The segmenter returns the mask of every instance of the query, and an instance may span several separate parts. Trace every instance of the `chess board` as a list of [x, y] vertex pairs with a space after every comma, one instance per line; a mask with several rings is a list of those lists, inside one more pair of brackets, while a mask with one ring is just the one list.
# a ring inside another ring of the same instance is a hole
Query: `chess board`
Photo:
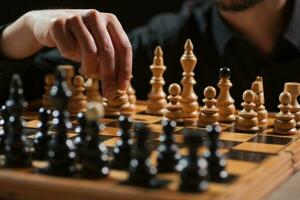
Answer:
[[[98, 199], [154, 199], [158, 200], [173, 199], [261, 199], [290, 177], [294, 172], [300, 168], [300, 154], [299, 135], [284, 136], [276, 135], [272, 132], [273, 117], [270, 115], [267, 129], [256, 133], [243, 133], [235, 132], [230, 124], [221, 124], [222, 130], [220, 139], [223, 143], [223, 147], [220, 150], [227, 160], [227, 170], [230, 174], [228, 181], [221, 183], [209, 182], [209, 189], [201, 193], [185, 193], [178, 191], [179, 177], [178, 173], [157, 174], [157, 178], [166, 181], [166, 186], [158, 189], [152, 189], [125, 185], [121, 183], [128, 178], [127, 171], [112, 170], [107, 178], [92, 180], [73, 178], [54, 177], [35, 173], [38, 168], [46, 167], [47, 163], [39, 161], [33, 161], [33, 168], [20, 169], [0, 168], [0, 197], [8, 199], [34, 199], [38, 200], [87, 199], [91, 200]], [[136, 111], [132, 116], [135, 122], [143, 123], [151, 129], [152, 133], [149, 144], [153, 150], [152, 157], [153, 164], [155, 165], [156, 149], [159, 143], [159, 137], [162, 133], [162, 129], [161, 125], [162, 117], [145, 114], [146, 106], [144, 102], [139, 102]], [[119, 139], [117, 135], [118, 127], [118, 123], [117, 119], [109, 118], [102, 118], [101, 122], [105, 124], [106, 128], [99, 135], [102, 142], [111, 150]], [[26, 121], [26, 135], [30, 146], [37, 130], [38, 117], [37, 113], [25, 113], [24, 118]], [[185, 129], [197, 130], [201, 132], [206, 130], [198, 127], [190, 127], [178, 126], [175, 130], [175, 140], [179, 147], [182, 155], [187, 155], [187, 149], [183, 144], [183, 133]], [[76, 138], [76, 133], [71, 130], [67, 133], [69, 138]], [[207, 149], [204, 147], [199, 150], [200, 155]]]

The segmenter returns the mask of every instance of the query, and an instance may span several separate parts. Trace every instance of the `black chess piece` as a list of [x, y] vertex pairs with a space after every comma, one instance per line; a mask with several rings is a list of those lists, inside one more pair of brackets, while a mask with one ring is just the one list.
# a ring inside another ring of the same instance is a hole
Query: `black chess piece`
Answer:
[[146, 142], [149, 139], [150, 131], [144, 124], [138, 124], [140, 123], [136, 124], [135, 129], [136, 143], [133, 145], [131, 153], [131, 158], [129, 166], [129, 177], [127, 181], [128, 184], [133, 185], [144, 187], [157, 187], [157, 180], [155, 177], [157, 170], [154, 166], [152, 166], [150, 158], [151, 151], [148, 146]]
[[3, 154], [4, 153], [4, 149], [5, 147], [4, 142], [6, 137], [9, 133], [8, 120], [9, 122], [9, 113], [7, 108], [4, 104], [1, 108], [1, 117], [2, 117], [0, 122], [0, 126], [2, 126], [2, 129], [0, 131], [0, 154]]
[[80, 113], [77, 114], [77, 120], [79, 125], [75, 128], [75, 131], [78, 135], [75, 137], [74, 142], [75, 149], [76, 153], [76, 160], [79, 164], [82, 156], [82, 148], [85, 144], [87, 132], [86, 130], [88, 123], [86, 118], [84, 114], [80, 112]]
[[228, 173], [226, 170], [226, 166], [227, 162], [218, 150], [222, 145], [222, 142], [218, 140], [221, 130], [220, 126], [216, 125], [211, 125], [207, 126], [207, 132], [209, 140], [208, 143], [209, 150], [204, 153], [204, 157], [205, 157], [208, 163], [209, 173], [209, 178], [211, 181], [218, 182], [223, 182], [227, 180], [228, 178]]
[[164, 134], [160, 136], [160, 144], [157, 151], [158, 151], [157, 160], [157, 168], [158, 172], [172, 172], [176, 170], [176, 167], [181, 157], [179, 150], [175, 142], [174, 143], [174, 138], [173, 134], [176, 127], [176, 121], [164, 120], [162, 123]]
[[104, 125], [99, 123], [95, 121], [88, 121], [86, 128], [86, 131], [87, 135], [86, 135], [84, 144], [81, 148], [80, 168], [79, 172], [81, 177], [92, 179], [100, 178], [105, 177], [109, 174], [109, 163], [108, 150], [103, 142], [102, 144], [99, 137], [99, 131], [101, 131], [104, 129]]
[[202, 157], [198, 155], [198, 150], [201, 145], [203, 141], [202, 139], [203, 135], [198, 131], [186, 131], [184, 134], [184, 144], [188, 147], [189, 153], [187, 158], [182, 158], [177, 166], [177, 168], [180, 173], [180, 181], [179, 190], [185, 192], [201, 192], [207, 190], [208, 184], [207, 177], [208, 179], [207, 161]]
[[11, 81], [10, 86], [9, 93], [9, 98], [6, 102], [7, 109], [10, 114], [7, 125], [8, 133], [5, 138], [4, 143], [5, 166], [12, 167], [27, 167], [31, 165], [31, 159], [29, 155], [29, 149], [26, 145], [26, 138], [24, 134], [23, 119], [22, 121], [21, 115], [26, 104], [23, 97], [22, 81], [20, 75], [14, 74]]
[[39, 119], [40, 121], [38, 125], [39, 131], [37, 132], [33, 141], [34, 149], [34, 158], [38, 160], [44, 160], [47, 158], [48, 144], [51, 138], [51, 136], [48, 131], [49, 127], [49, 122], [51, 111], [45, 108], [40, 108], [39, 111]]
[[131, 138], [131, 134], [130, 129], [132, 125], [132, 118], [127, 116], [121, 115], [119, 118], [119, 124], [121, 129], [117, 133], [120, 138], [113, 150], [113, 153], [114, 159], [111, 166], [112, 168], [121, 170], [128, 169], [129, 164], [130, 160], [130, 155], [131, 149], [133, 142]]
[[230, 78], [231, 74], [231, 72], [230, 68], [226, 67], [222, 67], [221, 69], [220, 67], [219, 73], [219, 77], [222, 78]]
[[55, 128], [56, 134], [54, 134], [48, 144], [48, 148], [47, 159], [49, 163], [48, 167], [40, 170], [40, 173], [43, 173], [58, 176], [71, 176], [75, 174], [76, 169], [74, 161], [76, 153], [75, 155], [73, 142], [67, 138], [67, 130], [73, 127], [69, 120], [69, 114], [65, 109], [67, 105], [69, 99], [71, 95], [71, 92], [68, 87], [63, 75], [61, 71], [58, 71], [56, 80], [55, 85], [51, 88], [50, 93], [53, 100], [55, 109], [52, 113], [52, 122]]

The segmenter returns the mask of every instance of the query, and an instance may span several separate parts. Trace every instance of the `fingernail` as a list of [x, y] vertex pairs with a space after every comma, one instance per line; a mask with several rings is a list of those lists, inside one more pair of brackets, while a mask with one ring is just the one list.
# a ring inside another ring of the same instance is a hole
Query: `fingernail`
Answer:
[[113, 99], [115, 96], [115, 92], [116, 94], [115, 90], [111, 89], [107, 90], [105, 92], [105, 97], [109, 99]]

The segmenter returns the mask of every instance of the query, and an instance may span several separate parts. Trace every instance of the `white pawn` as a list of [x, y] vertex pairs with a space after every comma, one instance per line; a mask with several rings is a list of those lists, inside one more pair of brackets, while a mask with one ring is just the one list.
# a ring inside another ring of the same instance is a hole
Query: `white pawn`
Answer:
[[129, 101], [128, 96], [125, 90], [117, 90], [117, 91], [114, 98], [112, 99], [107, 99], [105, 103], [104, 102], [105, 111], [105, 115], [108, 117], [117, 117], [121, 115], [122, 114], [130, 115], [131, 113], [132, 112], [128, 112], [127, 109], [130, 105]]
[[279, 97], [280, 104], [278, 107], [280, 110], [280, 112], [275, 115], [276, 119], [274, 122], [274, 132], [278, 134], [286, 134], [290, 135], [291, 134], [295, 134], [297, 131], [295, 127], [296, 127], [296, 122], [294, 118], [295, 116], [290, 111], [292, 107], [290, 103], [291, 103], [291, 97], [290, 93], [286, 92], [282, 92]]
[[86, 90], [87, 101], [89, 102], [94, 101], [98, 102], [102, 102], [102, 98], [100, 94], [100, 90], [99, 81], [98, 79], [88, 78], [84, 85]]
[[53, 104], [52, 99], [51, 101], [50, 91], [52, 87], [53, 86], [55, 81], [55, 77], [54, 74], [47, 74], [45, 77], [45, 87], [44, 85], [45, 93], [43, 94], [42, 103], [43, 107], [48, 109], [52, 110], [54, 105]]
[[[131, 112], [135, 111], [137, 98], [136, 97], [135, 93], [136, 93], [134, 88], [132, 86], [131, 81], [128, 87], [126, 92], [128, 96], [128, 99], [130, 104], [128, 108], [126, 109], [130, 112]], [[131, 78], [132, 80], [132, 77]]]
[[179, 84], [175, 83], [174, 83], [170, 85], [168, 91], [170, 95], [166, 98], [170, 101], [169, 102], [166, 107], [165, 114], [165, 118], [178, 122], [183, 122], [183, 115], [182, 106], [180, 102], [181, 98], [180, 94], [181, 92], [181, 88]]
[[243, 110], [239, 112], [239, 114], [237, 118], [236, 119], [235, 126], [236, 130], [246, 132], [254, 132], [259, 130], [258, 123], [258, 119], [257, 114], [254, 110], [255, 104], [253, 101], [254, 101], [255, 95], [253, 91], [251, 90], [246, 90], [243, 94], [243, 101], [244, 101], [241, 105], [243, 108]]
[[82, 76], [78, 75], [76, 75], [73, 80], [72, 91], [72, 95], [69, 102], [68, 107], [68, 109], [70, 113], [72, 116], [76, 116], [79, 112], [86, 112], [87, 102], [87, 98], [85, 94], [84, 93], [85, 89], [84, 86], [84, 79]]
[[204, 106], [200, 108], [200, 111], [198, 125], [202, 127], [206, 127], [208, 125], [218, 125], [218, 121], [220, 117], [219, 113], [219, 109], [216, 106], [216, 104], [217, 100], [215, 99], [216, 95], [216, 91], [214, 87], [210, 86], [209, 86], [205, 88], [204, 93], [204, 97], [205, 97], [202, 102], [205, 104]]

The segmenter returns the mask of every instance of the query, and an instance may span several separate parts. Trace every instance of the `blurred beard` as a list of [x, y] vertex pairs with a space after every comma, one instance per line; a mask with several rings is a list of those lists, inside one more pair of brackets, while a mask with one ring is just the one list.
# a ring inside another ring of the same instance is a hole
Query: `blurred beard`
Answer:
[[263, 1], [265, 0], [213, 0], [218, 7], [219, 8], [226, 11], [242, 11], [246, 10], [251, 7], [252, 7], [258, 3]]

